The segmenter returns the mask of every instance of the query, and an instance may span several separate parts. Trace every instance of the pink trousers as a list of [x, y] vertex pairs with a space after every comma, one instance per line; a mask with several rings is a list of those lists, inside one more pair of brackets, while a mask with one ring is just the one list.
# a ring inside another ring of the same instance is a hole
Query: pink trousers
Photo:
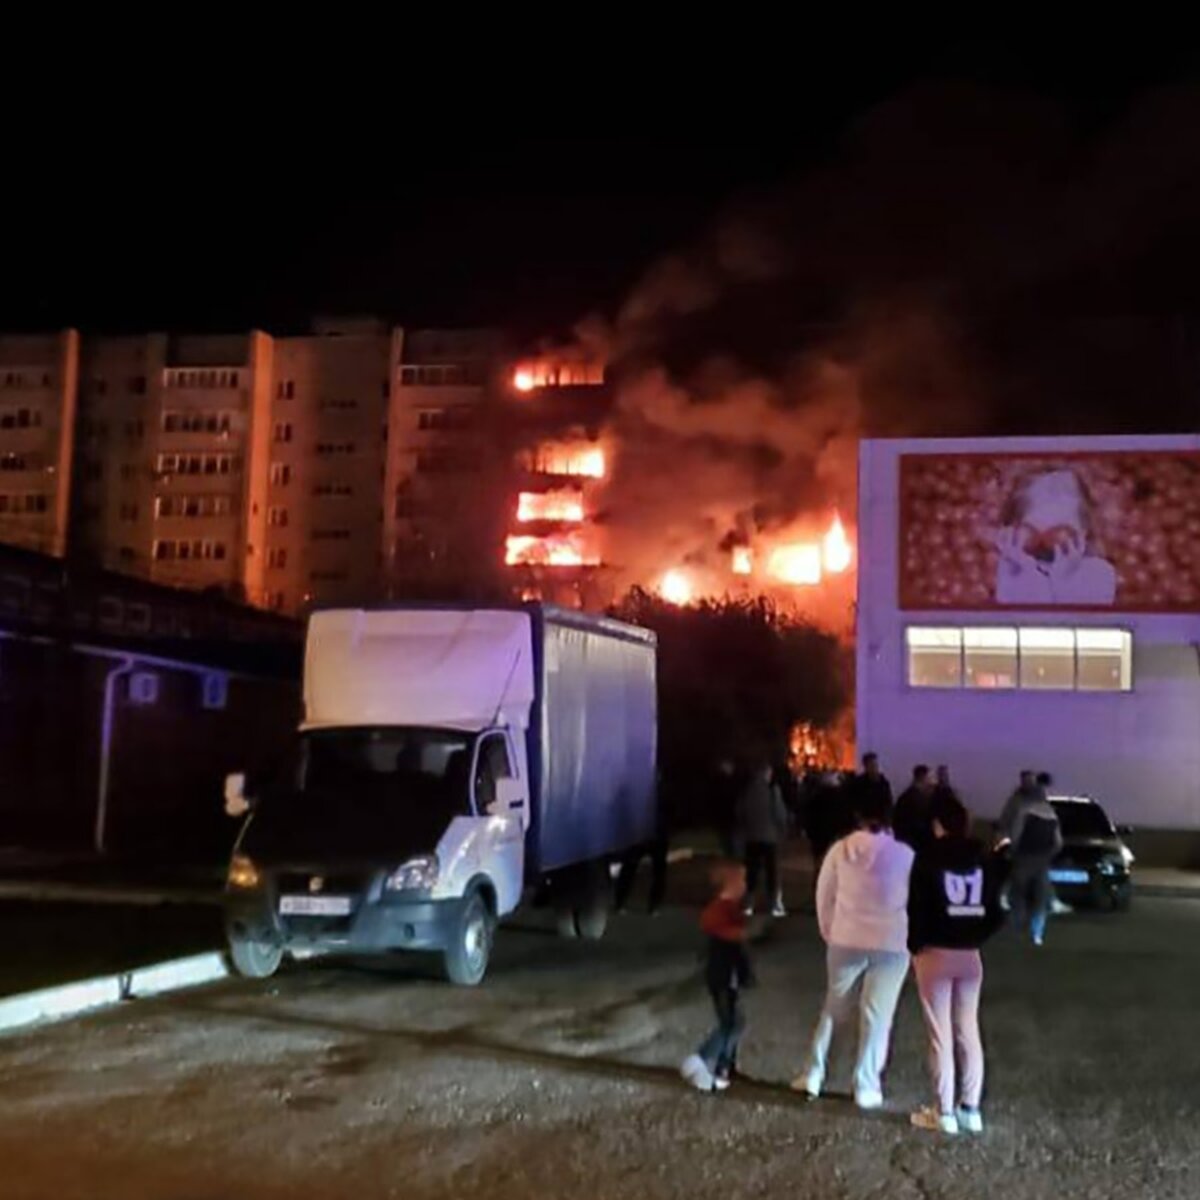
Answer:
[[[926, 948], [913, 957], [913, 965], [929, 1040], [929, 1064], [940, 1112], [946, 1114], [955, 1112], [957, 1104], [972, 1108], [979, 1107], [984, 1079], [984, 1057], [979, 1025], [979, 1006], [983, 975], [981, 955], [977, 950]], [[956, 1056], [958, 1069], [956, 1090]]]

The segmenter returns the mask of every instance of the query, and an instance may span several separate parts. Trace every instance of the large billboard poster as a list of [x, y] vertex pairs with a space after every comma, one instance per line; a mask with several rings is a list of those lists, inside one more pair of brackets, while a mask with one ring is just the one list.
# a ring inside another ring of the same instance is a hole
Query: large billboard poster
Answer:
[[1200, 451], [1116, 452], [901, 455], [899, 483], [900, 519], [899, 600], [901, 609], [1084, 609], [1168, 612], [1200, 612]]

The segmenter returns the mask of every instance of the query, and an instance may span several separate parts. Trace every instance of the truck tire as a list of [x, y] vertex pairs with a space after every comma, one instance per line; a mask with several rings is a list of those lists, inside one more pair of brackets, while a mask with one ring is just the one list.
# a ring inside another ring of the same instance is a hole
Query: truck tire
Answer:
[[443, 962], [445, 975], [450, 982], [458, 986], [473, 987], [481, 983], [487, 971], [494, 936], [495, 920], [483, 896], [476, 892], [469, 897], [464, 906], [451, 943], [444, 951]]
[[283, 948], [278, 944], [229, 929], [227, 933], [228, 959], [235, 973], [245, 979], [265, 979], [274, 975], [282, 964]]

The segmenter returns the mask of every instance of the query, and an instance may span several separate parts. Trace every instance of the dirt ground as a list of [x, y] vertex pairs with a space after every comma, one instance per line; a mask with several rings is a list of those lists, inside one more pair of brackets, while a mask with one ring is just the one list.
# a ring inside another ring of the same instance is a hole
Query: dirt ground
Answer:
[[862, 1116], [844, 1096], [809, 1103], [787, 1091], [820, 1002], [823, 959], [811, 916], [789, 917], [756, 949], [761, 986], [752, 996], [743, 1065], [750, 1078], [720, 1097], [688, 1092], [676, 1067], [709, 1025], [708, 1005], [696, 979], [695, 912], [676, 907], [654, 920], [627, 914], [600, 945], [559, 942], [534, 917], [503, 931], [492, 975], [479, 991], [450, 990], [414, 964], [388, 971], [310, 963], [263, 986], [231, 983], [0, 1041], [0, 1195], [7, 1200], [218, 1200], [231, 1198], [526, 1197], [873, 1197], [969, 1200], [996, 1188], [1007, 1200], [1195, 1197], [1200, 1159], [1195, 999], [1200, 985], [1200, 901], [1144, 900], [1126, 917], [1074, 915], [1056, 920], [1042, 952], [1004, 934], [989, 948], [984, 1020], [989, 1052], [985, 1137], [952, 1140], [910, 1130], [907, 1112], [926, 1097], [919, 1015], [910, 983], [902, 1003], [884, 1113]]

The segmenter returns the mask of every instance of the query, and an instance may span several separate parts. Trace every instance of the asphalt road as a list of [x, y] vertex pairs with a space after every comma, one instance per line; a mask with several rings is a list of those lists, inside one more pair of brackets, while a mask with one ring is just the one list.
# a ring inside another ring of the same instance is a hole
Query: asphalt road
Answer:
[[329, 965], [299, 966], [265, 986], [230, 983], [0, 1040], [0, 1194], [7, 1200], [222, 1200], [236, 1198], [517, 1197], [874, 1197], [973, 1200], [992, 1191], [1008, 1200], [1195, 1197], [1200, 1145], [1196, 997], [1200, 987], [1200, 902], [1144, 899], [1125, 917], [1074, 915], [1056, 921], [1040, 952], [1005, 934], [989, 948], [984, 1020], [990, 1058], [984, 1138], [951, 1140], [910, 1130], [906, 1114], [926, 1097], [919, 1013], [910, 987], [902, 1001], [885, 1113], [865, 1116], [836, 1096], [810, 1105], [786, 1090], [820, 1003], [823, 959], [810, 916], [788, 917], [756, 951], [762, 987], [752, 997], [743, 1066], [751, 1077], [720, 1097], [686, 1091], [675, 1069], [709, 1024], [708, 1005], [695, 978], [695, 912], [677, 907], [653, 921], [630, 914], [601, 945], [559, 942], [535, 919], [503, 932], [493, 974], [479, 991], [450, 990], [414, 964], [388, 971]]

